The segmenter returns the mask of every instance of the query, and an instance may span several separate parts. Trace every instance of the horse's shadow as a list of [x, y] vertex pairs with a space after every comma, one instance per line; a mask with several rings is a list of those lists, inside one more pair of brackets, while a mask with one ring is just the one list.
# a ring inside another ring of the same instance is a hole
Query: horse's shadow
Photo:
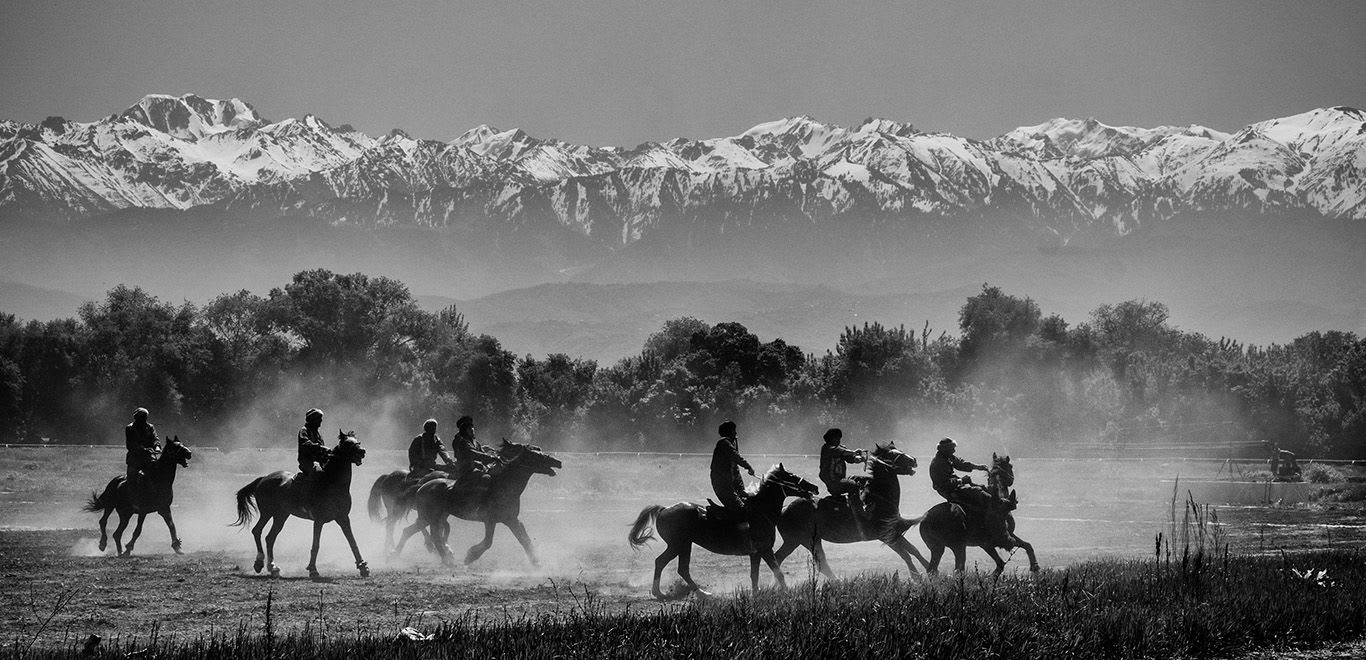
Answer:
[[305, 576], [272, 576], [268, 574], [256, 574], [236, 573], [234, 576], [239, 579], [251, 581], [303, 582], [309, 582], [323, 584], [336, 584], [340, 582], [337, 578], [324, 576], [313, 577]]

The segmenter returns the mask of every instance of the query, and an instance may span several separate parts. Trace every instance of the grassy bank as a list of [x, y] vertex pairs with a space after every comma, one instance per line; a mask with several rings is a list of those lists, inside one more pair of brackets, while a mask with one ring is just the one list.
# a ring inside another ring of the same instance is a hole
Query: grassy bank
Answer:
[[[708, 599], [626, 613], [607, 613], [595, 605], [592, 591], [565, 594], [564, 607], [540, 615], [458, 621], [429, 632], [430, 640], [403, 639], [396, 630], [360, 630], [345, 638], [316, 636], [309, 628], [276, 631], [267, 604], [232, 633], [187, 639], [108, 640], [94, 649], [93, 657], [209, 658], [227, 655], [249, 658], [312, 656], [344, 658], [631, 657], [876, 657], [985, 658], [1094, 657], [1116, 658], [1225, 656], [1255, 649], [1301, 647], [1359, 638], [1366, 632], [1366, 561], [1361, 551], [1327, 551], [1274, 558], [1191, 555], [1154, 560], [1100, 561], [1030, 577], [948, 576], [926, 583], [871, 576], [779, 592]], [[81, 656], [84, 639], [71, 639], [65, 649], [33, 650], [31, 657]], [[12, 640], [5, 654], [25, 656], [24, 640]]]

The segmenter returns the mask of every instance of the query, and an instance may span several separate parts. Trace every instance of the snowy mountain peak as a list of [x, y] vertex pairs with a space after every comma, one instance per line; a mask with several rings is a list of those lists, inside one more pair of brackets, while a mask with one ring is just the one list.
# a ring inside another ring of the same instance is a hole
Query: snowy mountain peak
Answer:
[[910, 123], [875, 117], [870, 117], [863, 120], [853, 131], [860, 134], [874, 132], [903, 137], [909, 137], [920, 132]]
[[184, 140], [195, 141], [207, 135], [261, 125], [265, 122], [250, 105], [238, 99], [217, 100], [205, 99], [193, 94], [188, 94], [178, 97], [151, 93], [117, 117], [121, 120], [130, 120]]

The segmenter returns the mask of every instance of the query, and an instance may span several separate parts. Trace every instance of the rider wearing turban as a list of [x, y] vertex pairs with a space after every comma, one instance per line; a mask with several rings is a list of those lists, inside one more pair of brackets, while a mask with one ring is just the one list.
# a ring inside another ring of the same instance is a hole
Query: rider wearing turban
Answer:
[[428, 418], [423, 427], [423, 433], [413, 438], [408, 451], [410, 466], [410, 477], [420, 477], [437, 469], [437, 461], [438, 457], [449, 468], [453, 471], [455, 465], [436, 432], [437, 428], [437, 420]]
[[142, 469], [153, 462], [159, 449], [157, 433], [154, 426], [147, 421], [149, 413], [147, 409], [139, 407], [134, 411], [131, 423], [125, 426], [127, 482], [132, 483]]
[[316, 408], [312, 408], [305, 414], [305, 424], [299, 431], [297, 435], [298, 445], [298, 465], [301, 472], [305, 475], [319, 471], [327, 458], [328, 450], [322, 438], [319, 430], [323, 419], [323, 412]]
[[719, 502], [724, 506], [730, 509], [743, 512], [745, 494], [743, 480], [739, 471], [742, 466], [752, 477], [756, 472], [738, 451], [738, 440], [736, 436], [736, 425], [728, 420], [718, 427], [719, 438], [714, 449], [710, 467], [710, 480]]

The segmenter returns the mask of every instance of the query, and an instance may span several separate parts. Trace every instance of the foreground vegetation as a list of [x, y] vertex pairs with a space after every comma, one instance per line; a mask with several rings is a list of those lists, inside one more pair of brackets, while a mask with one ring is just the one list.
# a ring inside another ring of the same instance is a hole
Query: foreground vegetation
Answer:
[[[255, 627], [213, 637], [111, 640], [91, 648], [94, 657], [142, 656], [168, 658], [265, 657], [476, 658], [499, 657], [927, 657], [931, 658], [1146, 657], [1218, 657], [1260, 649], [1301, 648], [1360, 638], [1366, 631], [1366, 563], [1360, 551], [1332, 551], [1268, 558], [1187, 554], [1147, 560], [1099, 561], [1031, 577], [948, 576], [926, 583], [876, 575], [777, 592], [700, 600], [647, 612], [609, 613], [595, 604], [592, 591], [565, 596], [565, 607], [539, 615], [491, 620], [470, 619], [449, 623], [434, 631], [359, 630], [344, 639], [315, 635], [309, 628], [275, 631], [268, 599]], [[13, 640], [5, 651], [35, 657], [63, 657], [82, 654], [85, 640], [73, 639], [62, 649], [26, 649], [23, 640]]]
[[609, 366], [564, 355], [517, 357], [489, 335], [474, 335], [454, 307], [433, 314], [420, 309], [402, 282], [320, 270], [303, 271], [264, 297], [244, 291], [222, 295], [203, 307], [166, 304], [141, 289], [117, 286], [102, 303], [86, 303], [73, 319], [26, 323], [0, 312], [0, 442], [116, 443], [133, 407], [148, 406], [158, 427], [195, 438], [199, 444], [231, 444], [249, 420], [258, 438], [291, 439], [305, 409], [317, 406], [334, 413], [331, 418], [366, 435], [416, 433], [423, 418], [475, 414], [486, 437], [528, 437], [548, 447], [666, 451], [706, 449], [720, 419], [735, 419], [751, 442], [763, 427], [774, 442], [813, 447], [824, 426], [842, 425], [850, 438], [886, 439], [903, 419], [931, 420], [996, 446], [1029, 444], [1037, 456], [1057, 444], [1084, 440], [1120, 451], [1155, 442], [1228, 448], [1234, 443], [1279, 443], [1304, 455], [1360, 458], [1366, 429], [1366, 340], [1345, 332], [1309, 333], [1284, 346], [1255, 347], [1171, 328], [1162, 302], [1136, 300], [1101, 306], [1080, 323], [1044, 313], [1035, 302], [988, 285], [964, 302], [956, 333], [873, 324], [848, 328], [825, 355], [810, 354], [777, 338], [765, 342], [738, 323], [711, 324], [689, 318], [671, 320], [645, 342], [641, 353]]

